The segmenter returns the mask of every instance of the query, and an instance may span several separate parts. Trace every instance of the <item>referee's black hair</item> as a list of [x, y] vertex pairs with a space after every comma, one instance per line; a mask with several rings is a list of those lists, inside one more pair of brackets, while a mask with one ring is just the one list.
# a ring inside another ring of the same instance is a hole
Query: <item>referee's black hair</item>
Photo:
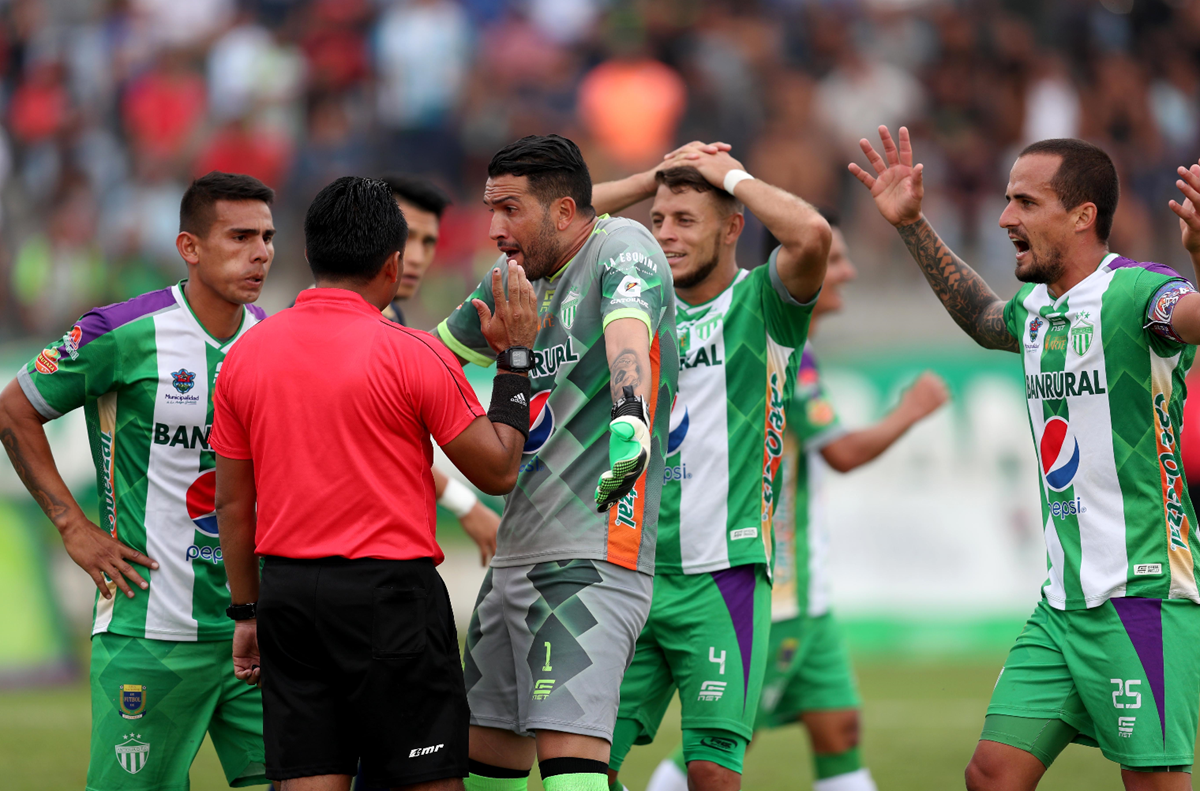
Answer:
[[578, 147], [573, 141], [555, 134], [544, 136], [527, 136], [507, 145], [495, 154], [488, 167], [489, 179], [503, 175], [524, 176], [528, 178], [530, 192], [545, 206], [562, 197], [569, 197], [573, 199], [579, 212], [585, 217], [594, 214], [592, 203], [592, 182], [589, 170]]
[[396, 197], [422, 210], [435, 214], [440, 220], [446, 208], [452, 201], [444, 192], [431, 182], [421, 177], [404, 174], [389, 174], [382, 177], [383, 181], [387, 183]]
[[403, 255], [408, 233], [407, 224], [392, 194], [391, 187], [383, 180], [346, 176], [335, 180], [320, 191], [309, 206], [304, 223], [306, 253], [310, 268], [316, 277], [334, 280], [368, 281], [375, 277], [391, 254], [398, 252]]
[[220, 200], [237, 201], [261, 201], [270, 206], [273, 202], [275, 195], [274, 191], [258, 179], [248, 175], [213, 171], [194, 180], [185, 192], [180, 204], [180, 232], [187, 232], [199, 237], [206, 237], [216, 219], [215, 203]]

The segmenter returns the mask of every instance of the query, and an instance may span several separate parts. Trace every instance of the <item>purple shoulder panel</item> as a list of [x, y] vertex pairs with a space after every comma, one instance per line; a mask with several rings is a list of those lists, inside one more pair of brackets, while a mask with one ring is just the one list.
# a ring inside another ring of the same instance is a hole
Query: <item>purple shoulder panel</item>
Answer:
[[1111, 270], [1122, 268], [1141, 268], [1170, 277], [1179, 278], [1183, 278], [1180, 274], [1170, 266], [1155, 262], [1140, 262], [1121, 256], [1119, 256], [1108, 265]]
[[259, 322], [267, 318], [267, 313], [259, 306], [252, 304], [247, 304], [245, 307]]
[[[75, 324], [80, 330], [76, 345], [81, 346], [123, 325], [176, 304], [172, 288], [166, 288], [137, 296], [125, 302], [95, 308], [82, 316]], [[74, 329], [68, 334], [74, 334]]]

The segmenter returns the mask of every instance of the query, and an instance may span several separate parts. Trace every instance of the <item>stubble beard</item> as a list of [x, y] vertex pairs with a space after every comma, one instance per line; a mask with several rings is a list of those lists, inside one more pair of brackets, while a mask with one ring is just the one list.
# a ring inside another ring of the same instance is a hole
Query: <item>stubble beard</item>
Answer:
[[1027, 283], [1050, 284], [1060, 280], [1066, 268], [1066, 261], [1061, 249], [1057, 248], [1051, 248], [1044, 257], [1033, 252], [1031, 247], [1031, 262], [1024, 268], [1018, 267], [1015, 272], [1015, 276], [1019, 281]]
[[675, 288], [687, 289], [697, 286], [709, 277], [718, 266], [720, 251], [714, 235], [711, 247], [711, 258], [692, 271], [672, 280]]
[[524, 261], [523, 265], [527, 279], [531, 280], [538, 280], [553, 274], [562, 252], [552, 223], [547, 215], [534, 238], [527, 243], [521, 245]]

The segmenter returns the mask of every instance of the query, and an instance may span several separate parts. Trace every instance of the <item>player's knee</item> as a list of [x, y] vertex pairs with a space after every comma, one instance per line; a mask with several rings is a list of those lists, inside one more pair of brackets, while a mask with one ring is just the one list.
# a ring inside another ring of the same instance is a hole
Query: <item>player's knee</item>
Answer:
[[974, 756], [966, 768], [965, 773], [965, 783], [967, 791], [995, 791], [1001, 787], [1002, 773], [1001, 768]]
[[688, 781], [689, 791], [739, 791], [741, 784], [741, 774], [710, 761], [695, 760], [688, 763]]

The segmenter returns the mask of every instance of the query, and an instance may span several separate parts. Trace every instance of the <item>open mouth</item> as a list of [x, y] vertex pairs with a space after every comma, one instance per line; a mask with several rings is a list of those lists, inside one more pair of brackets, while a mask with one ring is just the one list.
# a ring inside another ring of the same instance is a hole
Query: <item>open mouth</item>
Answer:
[[666, 252], [665, 255], [669, 264], [673, 264], [686, 257], [687, 253], [677, 252]]
[[1028, 255], [1030, 248], [1029, 242], [1021, 238], [1009, 235], [1010, 240], [1014, 245], [1016, 252], [1016, 257], [1018, 260], [1022, 260]]

